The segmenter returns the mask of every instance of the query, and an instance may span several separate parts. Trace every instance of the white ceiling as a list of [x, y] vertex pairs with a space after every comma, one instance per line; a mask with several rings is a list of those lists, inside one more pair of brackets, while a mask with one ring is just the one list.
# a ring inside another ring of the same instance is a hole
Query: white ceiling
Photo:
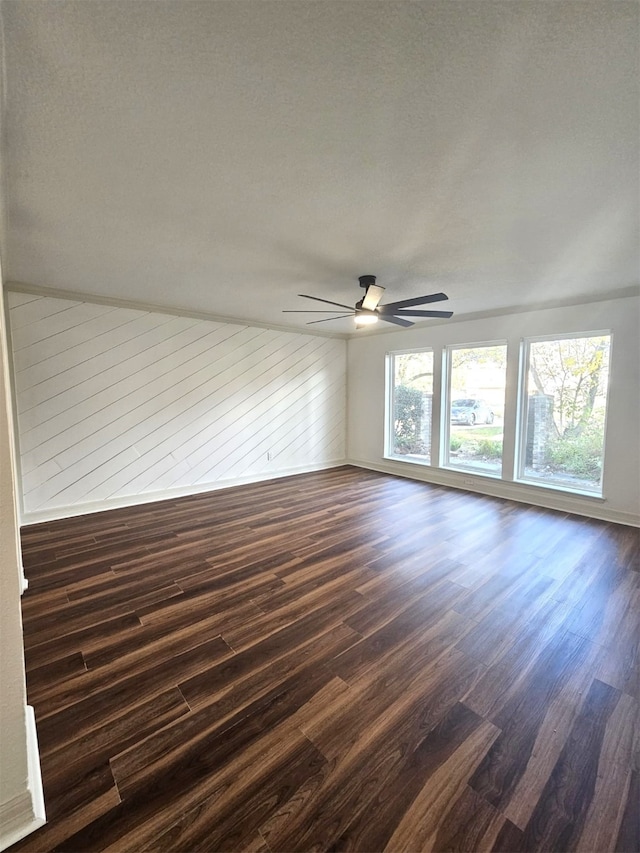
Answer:
[[363, 273], [376, 273], [389, 301], [444, 290], [456, 315], [625, 292], [638, 284], [639, 74], [639, 3], [624, 0], [589, 2], [366, 2], [362, 0], [190, 2], [186, 0], [62, 2], [4, 0], [2, 7], [5, 59], [2, 152], [5, 191], [3, 249], [4, 280], [275, 324], [348, 334], [351, 319], [304, 327], [322, 315], [281, 314], [282, 310], [316, 306], [296, 296], [304, 292], [352, 305], [362, 294], [355, 279]]

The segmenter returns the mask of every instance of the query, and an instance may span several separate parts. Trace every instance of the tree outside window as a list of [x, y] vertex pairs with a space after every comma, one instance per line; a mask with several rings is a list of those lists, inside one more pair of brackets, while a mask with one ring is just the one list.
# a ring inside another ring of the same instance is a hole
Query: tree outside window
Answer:
[[601, 492], [604, 441], [609, 369], [610, 335], [604, 334], [527, 341], [528, 368], [526, 394], [526, 418], [521, 465], [521, 478], [579, 490]]

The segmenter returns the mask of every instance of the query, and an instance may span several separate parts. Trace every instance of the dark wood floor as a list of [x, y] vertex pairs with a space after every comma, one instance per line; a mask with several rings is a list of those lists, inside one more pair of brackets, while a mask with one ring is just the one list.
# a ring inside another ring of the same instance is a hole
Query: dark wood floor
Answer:
[[30, 586], [23, 603], [29, 700], [36, 710], [49, 824], [13, 848], [22, 851], [320, 851], [324, 850], [393, 851], [639, 851], [640, 847], [639, 531], [347, 467], [197, 496], [34, 526], [23, 530], [24, 563]]

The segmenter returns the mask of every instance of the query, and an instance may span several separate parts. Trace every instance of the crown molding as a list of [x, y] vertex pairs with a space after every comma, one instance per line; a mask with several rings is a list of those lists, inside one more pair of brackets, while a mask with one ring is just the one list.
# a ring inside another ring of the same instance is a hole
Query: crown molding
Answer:
[[4, 292], [14, 292], [25, 293], [50, 298], [64, 299], [95, 304], [100, 304], [118, 308], [123, 308], [190, 318], [207, 321], [258, 328], [263, 328], [275, 331], [319, 337], [345, 340], [350, 336], [342, 333], [325, 332], [317, 330], [304, 330], [297, 327], [275, 324], [262, 323], [257, 321], [198, 311], [194, 311], [176, 306], [170, 306], [112, 297], [101, 296], [80, 291], [52, 288], [20, 282], [10, 281], [4, 283]]

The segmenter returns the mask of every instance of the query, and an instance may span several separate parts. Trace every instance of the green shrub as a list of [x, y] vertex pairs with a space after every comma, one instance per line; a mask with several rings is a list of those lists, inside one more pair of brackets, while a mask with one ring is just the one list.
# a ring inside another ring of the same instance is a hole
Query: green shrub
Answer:
[[423, 446], [421, 435], [423, 409], [423, 395], [421, 391], [405, 385], [399, 385], [395, 387], [394, 407], [394, 418], [395, 448], [397, 452], [412, 453], [422, 452]]
[[427, 451], [425, 444], [419, 440], [395, 437], [394, 452], [398, 454], [424, 455]]
[[476, 453], [480, 456], [489, 459], [501, 459], [502, 455], [502, 446], [500, 442], [496, 442], [489, 439], [481, 439], [476, 446]]
[[598, 431], [590, 431], [578, 436], [560, 438], [550, 443], [547, 449], [547, 463], [552, 470], [573, 475], [579, 478], [591, 481], [599, 481], [601, 473], [602, 449], [602, 434]]
[[460, 438], [456, 436], [451, 436], [450, 443], [450, 451], [455, 452], [459, 450], [462, 446], [462, 442]]

